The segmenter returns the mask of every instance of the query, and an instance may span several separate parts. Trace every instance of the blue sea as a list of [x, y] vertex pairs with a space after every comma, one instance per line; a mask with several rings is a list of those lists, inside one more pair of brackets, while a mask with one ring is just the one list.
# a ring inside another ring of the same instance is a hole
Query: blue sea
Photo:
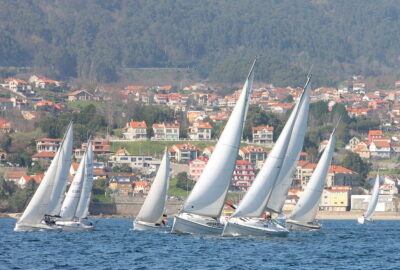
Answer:
[[357, 225], [355, 221], [323, 221], [323, 231], [311, 233], [293, 233], [285, 238], [235, 238], [205, 237], [186, 235], [173, 235], [168, 233], [131, 231], [132, 223], [131, 219], [98, 219], [96, 230], [87, 232], [43, 232], [19, 233], [13, 232], [15, 219], [0, 219], [0, 269], [160, 269], [164, 270], [173, 269], [282, 269], [400, 269], [400, 221], [376, 221], [371, 225]]

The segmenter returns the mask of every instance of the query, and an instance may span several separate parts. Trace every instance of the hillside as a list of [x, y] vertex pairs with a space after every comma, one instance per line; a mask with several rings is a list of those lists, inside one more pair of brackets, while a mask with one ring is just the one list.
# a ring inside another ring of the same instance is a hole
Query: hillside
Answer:
[[39, 0], [14, 1], [0, 0], [0, 66], [26, 66], [40, 72], [60, 78], [79, 77], [105, 82], [119, 81], [127, 69], [153, 67], [193, 68], [201, 76], [210, 80], [229, 83], [242, 81], [251, 60], [257, 54], [260, 58], [256, 79], [284, 86], [290, 84], [296, 86], [304, 84], [304, 75], [313, 63], [316, 83], [333, 84], [351, 74], [361, 73], [367, 76], [386, 74], [399, 75], [398, 46], [400, 39], [400, 30], [398, 23], [400, 8], [396, 0], [381, 0], [378, 6], [375, 0], [317, 0], [285, 1], [267, 0], [216, 1], [206, 0], [202, 1], [168, 0], [164, 1], [148, 0], [126, 1], [115, 0], [103, 1], [90, 0], [84, 1], [77, 0], [63, 1]]

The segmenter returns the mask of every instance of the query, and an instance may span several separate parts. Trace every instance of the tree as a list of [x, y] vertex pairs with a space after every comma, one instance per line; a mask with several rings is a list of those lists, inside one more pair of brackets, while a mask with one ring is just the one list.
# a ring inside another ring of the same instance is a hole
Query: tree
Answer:
[[175, 177], [177, 179], [176, 186], [178, 188], [188, 191], [192, 190], [192, 189], [194, 186], [194, 182], [188, 178], [188, 176], [186, 172], [180, 172], [182, 173], [178, 173]]
[[276, 139], [279, 135], [283, 127], [282, 123], [275, 114], [267, 112], [263, 110], [259, 106], [255, 105], [250, 105], [248, 111], [243, 133], [243, 138], [245, 139], [252, 140], [252, 127], [256, 126], [265, 125], [269, 125], [274, 127], [274, 138]]
[[342, 164], [344, 167], [359, 173], [361, 182], [364, 185], [366, 185], [366, 181], [369, 173], [371, 169], [371, 164], [363, 161], [359, 155], [355, 153], [348, 151], [344, 157], [342, 161]]

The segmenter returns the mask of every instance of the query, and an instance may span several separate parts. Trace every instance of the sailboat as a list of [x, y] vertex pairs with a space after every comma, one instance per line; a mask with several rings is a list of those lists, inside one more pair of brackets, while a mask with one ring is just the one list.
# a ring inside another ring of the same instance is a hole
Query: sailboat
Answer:
[[245, 119], [249, 105], [249, 98], [251, 93], [254, 76], [255, 59], [251, 68], [239, 98], [209, 160], [202, 174], [192, 190], [179, 214], [175, 216], [172, 231], [172, 233], [211, 234], [221, 234], [223, 227], [219, 220], [229, 186], [232, 176], [240, 144]]
[[[271, 220], [261, 218], [267, 208], [273, 210], [268, 206], [273, 203], [278, 204], [285, 200], [287, 193], [291, 183], [291, 178], [286, 178], [291, 175], [300, 154], [304, 139], [307, 122], [311, 89], [309, 83], [312, 75], [309, 75], [303, 91], [286, 124], [263, 166], [252, 185], [245, 195], [243, 199], [224, 227], [222, 236], [286, 236], [288, 233], [287, 229], [278, 223]], [[276, 209], [276, 212], [280, 213], [282, 209]], [[273, 198], [277, 201], [270, 202]], [[275, 196], [279, 193], [280, 197]]]
[[359, 224], [364, 224], [367, 220], [368, 222], [372, 221], [371, 217], [372, 217], [375, 211], [378, 201], [379, 197], [380, 183], [380, 177], [379, 172], [376, 177], [372, 193], [371, 198], [369, 203], [368, 208], [366, 212], [363, 216], [359, 217], [358, 220], [357, 220]]
[[169, 178], [170, 174], [170, 163], [169, 154], [166, 148], [159, 168], [150, 190], [136, 218], [133, 223], [134, 230], [158, 230], [163, 227], [160, 226], [163, 216], [165, 210], [166, 202], [168, 194]]
[[86, 150], [82, 158], [78, 168], [61, 208], [60, 217], [56, 222], [56, 225], [60, 226], [64, 230], [89, 230], [95, 227], [90, 223], [86, 224], [82, 221], [87, 217], [93, 182], [93, 156], [92, 143], [89, 139]]
[[61, 204], [65, 190], [71, 161], [72, 151], [73, 130], [72, 121], [68, 127], [61, 144], [46, 173], [43, 179], [28, 205], [20, 218], [17, 222], [14, 231], [38, 231], [59, 229], [59, 228], [52, 219], [60, 213]]
[[317, 166], [309, 181], [303, 194], [296, 205], [291, 215], [290, 219], [286, 220], [286, 227], [291, 231], [304, 231], [317, 230], [321, 228], [321, 224], [315, 219], [318, 209], [324, 186], [331, 162], [335, 146], [335, 135], [336, 127], [333, 131]]

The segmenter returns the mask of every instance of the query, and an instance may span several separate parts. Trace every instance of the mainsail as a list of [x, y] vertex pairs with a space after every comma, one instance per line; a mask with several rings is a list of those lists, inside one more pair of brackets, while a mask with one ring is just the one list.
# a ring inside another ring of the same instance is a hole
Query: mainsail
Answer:
[[266, 207], [271, 211], [279, 213], [281, 212], [289, 189], [292, 183], [293, 173], [300, 155], [303, 146], [307, 125], [309, 109], [311, 87], [309, 83], [310, 77], [309, 75], [304, 93], [294, 125], [291, 133], [291, 137], [279, 175], [275, 183]]
[[308, 103], [305, 104], [304, 100], [309, 98], [309, 90], [308, 86], [310, 78], [309, 76], [304, 90], [298, 102], [294, 108], [286, 124], [263, 166], [252, 185], [243, 198], [235, 212], [233, 213], [232, 217], [260, 217], [264, 211], [269, 198], [283, 165], [288, 147], [292, 136], [294, 126], [298, 118], [299, 111], [304, 110], [304, 106], [308, 106]]
[[158, 223], [161, 219], [164, 213], [168, 192], [170, 169], [170, 164], [169, 155], [167, 150], [165, 150], [164, 155], [159, 168], [156, 176], [153, 182], [150, 190], [146, 198], [144, 203], [141, 208], [136, 220], [142, 221], [150, 223]]
[[76, 218], [81, 219], [86, 218], [88, 214], [91, 195], [93, 183], [93, 152], [92, 141], [89, 141], [87, 146], [86, 153], [85, 157], [86, 157], [83, 180], [81, 193], [80, 196], [78, 205], [76, 209], [75, 216]]
[[372, 193], [370, 202], [369, 203], [367, 211], [364, 218], [367, 220], [369, 220], [372, 216], [376, 208], [378, 201], [379, 196], [380, 178], [379, 173], [376, 177]]
[[254, 76], [254, 66], [256, 61], [254, 61], [237, 103], [219, 139], [214, 151], [211, 156], [203, 172], [184, 205], [183, 212], [212, 217], [217, 217], [220, 215], [229, 186], [239, 149], [244, 125], [244, 121], [248, 107], [249, 97], [251, 93]]
[[73, 137], [72, 126], [72, 121], [68, 127], [62, 142], [43, 179], [24, 212], [18, 222], [18, 224], [33, 225], [40, 224], [45, 214], [51, 213], [59, 203], [59, 199], [61, 198], [61, 194], [67, 179], [66, 171], [68, 173], [69, 164], [71, 159], [72, 151], [72, 141]]
[[82, 187], [84, 182], [84, 178], [85, 174], [84, 173], [86, 165], [86, 158], [87, 154], [86, 151], [82, 158], [78, 168], [69, 189], [61, 208], [61, 212], [60, 215], [63, 220], [73, 220], [81, 195]]
[[302, 222], [307, 223], [314, 221], [317, 213], [320, 199], [322, 194], [329, 168], [331, 163], [334, 150], [335, 146], [335, 129], [332, 133], [330, 137], [329, 141], [326, 147], [315, 170], [310, 179], [304, 192], [295, 207], [291, 215], [290, 219]]

